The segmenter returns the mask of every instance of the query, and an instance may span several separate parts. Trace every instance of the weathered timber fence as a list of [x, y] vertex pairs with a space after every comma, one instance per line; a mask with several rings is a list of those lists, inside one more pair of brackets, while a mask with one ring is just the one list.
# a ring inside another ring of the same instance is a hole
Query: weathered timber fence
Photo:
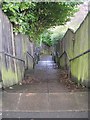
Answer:
[[[33, 69], [34, 61], [33, 61], [34, 56], [34, 51], [35, 47], [34, 44], [27, 35], [19, 34], [17, 34], [17, 35], [13, 33], [13, 27], [6, 15], [3, 13], [1, 9], [0, 10], [0, 80], [2, 81], [3, 87], [6, 87], [11, 86], [15, 84], [17, 84], [23, 80], [24, 76], [25, 69]], [[32, 56], [33, 56], [33, 57], [31, 57], [26, 54], [28, 53]]]
[[[10, 56], [14, 56], [13, 45], [14, 45], [13, 38], [13, 33], [12, 35], [13, 31], [13, 28], [9, 20], [8, 19], [0, 9], [0, 25], [1, 23], [0, 28], [0, 34], [1, 38], [0, 41], [1, 45], [0, 47], [1, 63], [1, 73], [3, 82], [3, 86], [9, 86], [17, 83], [18, 81], [17, 71], [16, 67], [17, 69], [17, 65], [16, 62], [18, 60], [13, 57]], [[21, 65], [21, 62], [20, 63]]]
[[[15, 35], [15, 45], [16, 49], [15, 47], [16, 51], [16, 56], [21, 58], [22, 59], [26, 60], [25, 61], [25, 69], [32, 69], [34, 64], [33, 57], [34, 59], [34, 51], [35, 47], [33, 42], [29, 40], [31, 39], [26, 35], [18, 34], [19, 35]], [[26, 53], [28, 53], [32, 56], [30, 56]]]
[[69, 76], [70, 77], [79, 84], [83, 85], [88, 86], [90, 87], [90, 72], [89, 63], [90, 65], [89, 61], [90, 51], [90, 46], [89, 42], [90, 34], [88, 34], [89, 32], [88, 22], [90, 18], [90, 13], [88, 13], [86, 17], [79, 27], [76, 31], [74, 31], [70, 29], [68, 29], [64, 36], [54, 47], [54, 48], [58, 48], [59, 46], [59, 49], [54, 52], [59, 53], [59, 55], [56, 54], [57, 63], [61, 68], [66, 69]]

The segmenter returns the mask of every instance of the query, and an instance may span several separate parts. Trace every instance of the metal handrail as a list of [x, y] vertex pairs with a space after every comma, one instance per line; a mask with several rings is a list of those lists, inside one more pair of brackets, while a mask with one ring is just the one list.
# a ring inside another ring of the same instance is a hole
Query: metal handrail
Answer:
[[72, 61], [86, 54], [90, 52], [90, 49], [86, 51], [81, 54], [80, 54], [77, 56], [69, 60]]
[[34, 60], [34, 58], [27, 50], [27, 54], [33, 58]]
[[33, 62], [33, 70], [35, 66], [35, 60], [33, 56], [27, 51], [27, 53], [31, 58], [32, 56]]
[[60, 56], [59, 58], [61, 58], [65, 53], [70, 61], [70, 58], [65, 50]]
[[70, 58], [67, 52], [65, 51], [66, 56], [67, 55], [69, 62], [70, 60]]
[[1, 52], [0, 53], [6, 54], [5, 55], [10, 57], [16, 59], [25, 63], [26, 62], [22, 59], [12, 55], [3, 51]]
[[65, 55], [65, 51], [59, 56], [60, 59], [63, 55], [64, 53]]
[[86, 54], [89, 52], [90, 52], [90, 49], [86, 51], [81, 54], [80, 54], [77, 56], [71, 59], [69, 57], [66, 51], [65, 51], [60, 55], [60, 59], [63, 55], [64, 54], [66, 54], [70, 62]]

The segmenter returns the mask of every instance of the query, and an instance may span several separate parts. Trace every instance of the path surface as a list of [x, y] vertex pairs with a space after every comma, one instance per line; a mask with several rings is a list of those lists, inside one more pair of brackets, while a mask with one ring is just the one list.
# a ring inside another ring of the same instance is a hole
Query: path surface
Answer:
[[79, 91], [75, 92], [70, 91], [66, 86], [60, 83], [60, 74], [61, 72], [57, 67], [53, 61], [52, 62], [51, 56], [43, 56], [37, 65], [34, 71], [28, 70], [26, 74], [27, 81], [33, 78], [33, 81], [28, 84], [19, 85], [13, 86], [13, 89], [6, 89], [6, 91], [4, 91], [2, 96], [3, 104], [3, 117], [6, 118], [10, 117], [13, 118], [19, 117], [21, 118], [25, 117], [23, 118], [87, 118], [88, 116], [88, 111], [87, 113], [88, 105], [88, 93], [83, 91]]

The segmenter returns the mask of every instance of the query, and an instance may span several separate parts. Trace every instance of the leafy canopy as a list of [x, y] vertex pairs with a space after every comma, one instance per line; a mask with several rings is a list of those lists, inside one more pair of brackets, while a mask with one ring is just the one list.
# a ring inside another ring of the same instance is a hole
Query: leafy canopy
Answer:
[[37, 39], [38, 35], [44, 30], [52, 26], [60, 25], [64, 25], [67, 21], [69, 21], [71, 16], [77, 11], [77, 5], [80, 3], [76, 2], [45, 2], [14, 2], [5, 2], [5, 0], [2, 4], [2, 9], [6, 14], [8, 16], [14, 27], [14, 32], [27, 34], [34, 38], [35, 39]]
[[45, 30], [40, 36], [40, 42], [46, 44], [47, 46], [51, 46], [52, 45], [52, 41], [51, 38], [52, 32], [48, 30]]
[[49, 46], [53, 46], [52, 45], [57, 43], [58, 41], [62, 39], [66, 32], [68, 28], [69, 27], [65, 25], [62, 25], [58, 26], [52, 27], [46, 30], [41, 34], [39, 39], [41, 40], [39, 41]]

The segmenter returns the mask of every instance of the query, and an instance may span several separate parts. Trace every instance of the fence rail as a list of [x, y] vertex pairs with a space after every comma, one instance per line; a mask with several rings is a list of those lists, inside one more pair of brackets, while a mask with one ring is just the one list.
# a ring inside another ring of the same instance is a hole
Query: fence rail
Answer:
[[27, 53], [28, 55], [34, 59], [34, 58], [28, 51]]
[[[31, 51], [34, 55], [35, 44], [31, 41], [33, 40], [29, 40], [32, 39], [27, 35], [26, 35], [19, 33], [17, 35], [13, 33], [13, 26], [6, 15], [5, 15], [1, 9], [0, 10], [0, 20], [1, 18], [0, 27], [0, 37], [1, 35], [0, 43], [1, 43], [3, 44], [0, 44], [0, 63], [2, 66], [1, 70], [0, 68], [0, 73], [1, 75], [0, 76], [3, 80], [3, 86], [6, 87], [11, 86], [15, 84], [19, 84], [17, 83], [20, 82], [24, 77], [24, 73], [27, 67], [31, 69], [33, 68], [33, 64], [35, 59], [33, 55], [31, 55], [29, 55], [31, 54], [26, 52], [29, 51], [27, 52]], [[16, 53], [15, 55], [12, 53]], [[27, 57], [28, 55], [28, 59]], [[3, 39], [3, 42], [2, 41]]]
[[71, 59], [69, 57], [66, 51], [65, 51], [61, 54], [59, 58], [60, 58], [65, 54], [66, 54], [70, 62], [86, 54], [90, 52], [90, 49], [86, 51], [81, 54], [80, 54], [77, 56]]
[[90, 52], [90, 50], [88, 50], [79, 55], [69, 60], [72, 61], [86, 54]]
[[0, 53], [5, 54], [5, 55], [10, 57], [16, 59], [25, 63], [26, 62], [22, 59], [12, 55], [8, 53], [2, 51], [1, 53], [0, 51]]

